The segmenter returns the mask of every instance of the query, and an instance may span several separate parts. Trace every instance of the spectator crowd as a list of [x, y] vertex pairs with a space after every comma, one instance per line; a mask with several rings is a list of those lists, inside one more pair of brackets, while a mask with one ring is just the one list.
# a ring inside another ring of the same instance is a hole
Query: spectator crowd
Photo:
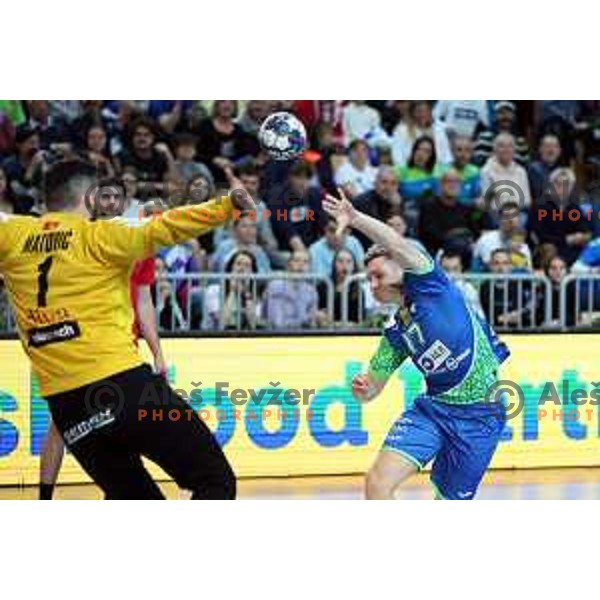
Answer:
[[[600, 173], [600, 101], [168, 101], [0, 101], [0, 213], [44, 215], [44, 175], [57, 160], [80, 157], [96, 165], [100, 182], [122, 189], [124, 217], [134, 220], [149, 212], [187, 203], [199, 203], [227, 191], [237, 179], [253, 197], [258, 209], [211, 234], [165, 251], [156, 257], [154, 299], [163, 330], [292, 329], [378, 323], [389, 307], [378, 306], [364, 282], [351, 277], [364, 271], [363, 260], [371, 242], [357, 231], [339, 234], [320, 206], [323, 195], [342, 189], [358, 209], [392, 226], [399, 234], [419, 240], [458, 284], [474, 310], [502, 328], [531, 328], [559, 321], [560, 284], [569, 273], [600, 273], [600, 218], [597, 185]], [[257, 136], [261, 123], [271, 112], [291, 111], [307, 126], [310, 146], [301, 158], [288, 162], [273, 162], [262, 150]], [[581, 294], [567, 291], [568, 325], [577, 324], [579, 310], [600, 310], [600, 289], [592, 282]], [[470, 273], [524, 276], [501, 279], [483, 277], [477, 286], [461, 278]], [[0, 280], [0, 330], [7, 328], [6, 302]], [[550, 285], [537, 285], [532, 276], [544, 276]]]

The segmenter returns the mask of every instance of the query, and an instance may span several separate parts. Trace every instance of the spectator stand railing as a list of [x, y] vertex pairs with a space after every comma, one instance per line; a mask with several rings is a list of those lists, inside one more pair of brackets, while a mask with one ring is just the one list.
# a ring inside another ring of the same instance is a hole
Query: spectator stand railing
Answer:
[[[157, 292], [155, 301], [157, 320], [160, 332], [189, 330], [218, 331], [227, 329], [235, 331], [262, 329], [269, 329], [268, 323], [264, 321], [259, 307], [268, 284], [274, 281], [292, 281], [306, 282], [314, 285], [316, 293], [318, 284], [324, 285], [326, 290], [326, 306], [324, 310], [330, 323], [333, 319], [334, 301], [334, 289], [329, 277], [310, 273], [304, 274], [279, 271], [266, 274], [201, 273], [189, 274], [169, 274], [157, 279], [156, 285], [157, 289], [166, 282], [169, 286], [168, 295], [172, 309], [166, 319], [170, 322], [165, 327], [165, 318], [161, 313], [165, 305], [158, 297]], [[237, 281], [244, 285], [231, 286], [233, 290], [232, 304], [235, 308], [231, 311], [225, 310], [227, 300], [225, 296], [226, 282], [232, 284]], [[231, 319], [225, 323], [228, 311]], [[211, 315], [216, 315], [217, 321]]]
[[561, 281], [560, 296], [560, 320], [562, 329], [567, 330], [593, 327], [598, 328], [600, 324], [600, 274], [590, 274], [578, 273], [568, 275]]
[[[551, 327], [552, 302], [551, 283], [545, 276], [529, 274], [508, 274], [504, 275], [488, 274], [475, 274], [469, 273], [457, 277], [458, 281], [472, 285], [477, 299], [480, 299], [482, 285], [485, 294], [489, 295], [488, 302], [482, 301], [483, 305], [492, 309], [482, 313], [501, 331], [537, 329]], [[390, 315], [393, 307], [374, 302], [369, 310], [364, 308], [365, 293], [358, 293], [358, 326], [376, 329], [376, 322]], [[360, 273], [348, 277], [344, 284], [342, 294], [342, 324], [346, 327], [353, 327], [349, 317], [351, 310], [351, 302], [350, 291], [353, 285], [363, 286], [366, 281], [366, 274]], [[475, 304], [471, 304], [476, 311], [482, 309]]]
[[479, 302], [479, 306], [470, 304], [476, 310], [481, 310], [486, 319], [499, 331], [548, 329], [552, 327], [552, 286], [550, 280], [544, 275], [528, 273], [495, 274], [491, 273], [465, 273], [456, 277], [457, 281], [472, 285], [476, 292]]

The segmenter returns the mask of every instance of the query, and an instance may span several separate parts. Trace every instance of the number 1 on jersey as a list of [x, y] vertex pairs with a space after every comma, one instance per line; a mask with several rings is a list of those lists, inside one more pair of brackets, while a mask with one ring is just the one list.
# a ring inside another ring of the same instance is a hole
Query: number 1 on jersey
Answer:
[[53, 256], [49, 256], [47, 259], [38, 265], [38, 274], [39, 272], [38, 281], [38, 308], [43, 308], [47, 306], [47, 295], [49, 288], [48, 277], [53, 261]]

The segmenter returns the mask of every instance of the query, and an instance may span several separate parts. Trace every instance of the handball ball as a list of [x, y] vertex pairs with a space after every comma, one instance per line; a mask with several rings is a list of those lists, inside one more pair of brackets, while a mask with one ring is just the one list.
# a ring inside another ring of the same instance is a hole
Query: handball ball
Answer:
[[260, 143], [269, 156], [275, 160], [290, 160], [296, 158], [304, 152], [307, 146], [307, 135], [306, 130], [303, 124], [298, 118], [291, 114], [286, 112], [278, 112], [272, 114], [266, 118], [261, 127], [258, 134]]

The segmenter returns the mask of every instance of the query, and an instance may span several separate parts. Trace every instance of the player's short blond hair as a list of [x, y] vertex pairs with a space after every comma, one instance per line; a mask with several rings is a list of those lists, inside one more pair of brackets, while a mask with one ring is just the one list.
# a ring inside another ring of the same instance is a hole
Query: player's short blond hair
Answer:
[[384, 256], [387, 260], [392, 258], [391, 252], [385, 247], [379, 244], [375, 244], [370, 247], [365, 256], [364, 261], [364, 265], [367, 266], [371, 261]]

